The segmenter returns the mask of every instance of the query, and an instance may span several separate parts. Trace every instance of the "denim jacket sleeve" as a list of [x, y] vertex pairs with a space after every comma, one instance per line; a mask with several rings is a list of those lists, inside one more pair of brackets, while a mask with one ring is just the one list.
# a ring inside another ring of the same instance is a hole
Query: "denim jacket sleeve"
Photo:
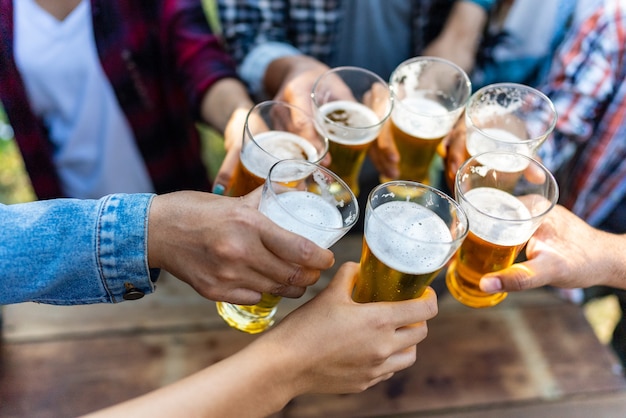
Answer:
[[147, 260], [147, 227], [149, 209], [154, 194], [114, 194], [95, 200], [59, 199], [12, 205], [0, 205], [0, 303], [5, 304], [29, 301], [61, 305], [101, 303], [114, 303], [122, 301], [126, 290], [131, 287], [147, 295], [155, 290]]

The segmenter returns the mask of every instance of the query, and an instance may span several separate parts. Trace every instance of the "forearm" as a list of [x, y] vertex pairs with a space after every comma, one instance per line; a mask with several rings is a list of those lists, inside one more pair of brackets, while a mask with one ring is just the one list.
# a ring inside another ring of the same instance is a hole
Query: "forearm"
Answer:
[[462, 42], [475, 54], [488, 18], [485, 8], [474, 2], [465, 0], [467, 1], [456, 1], [453, 7], [447, 22], [443, 31], [443, 36]]
[[598, 231], [598, 239], [588, 243], [597, 248], [598, 252], [599, 262], [595, 264], [598, 269], [593, 273], [600, 282], [598, 284], [622, 289], [626, 289], [626, 234], [614, 234], [602, 231]]
[[271, 347], [260, 341], [256, 341], [239, 352], [205, 369], [186, 378], [145, 395], [94, 413], [92, 417], [116, 417], [141, 416], [162, 417], [183, 416], [206, 417], [265, 417], [282, 409], [296, 394], [290, 381], [289, 364], [284, 362], [284, 358]]
[[203, 120], [223, 134], [231, 117], [243, 118], [244, 120], [253, 103], [244, 85], [240, 80], [233, 78], [224, 78], [215, 83], [204, 95], [201, 105], [201, 113]]
[[429, 55], [433, 55], [450, 60], [460, 66], [467, 72], [471, 72], [474, 66], [475, 59], [482, 36], [484, 27], [487, 21], [488, 16], [486, 10], [479, 5], [471, 1], [456, 1], [447, 20], [445, 25], [440, 34], [425, 50], [424, 54]]

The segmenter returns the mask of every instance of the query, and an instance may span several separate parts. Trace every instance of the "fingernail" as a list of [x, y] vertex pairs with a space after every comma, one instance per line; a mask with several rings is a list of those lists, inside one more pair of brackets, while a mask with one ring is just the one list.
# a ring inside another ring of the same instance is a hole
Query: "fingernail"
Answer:
[[485, 292], [491, 293], [496, 292], [498, 292], [502, 290], [502, 283], [500, 279], [500, 278], [495, 277], [491, 277], [489, 278], [481, 278], [480, 283], [480, 289]]
[[225, 188], [224, 186], [220, 184], [216, 184], [214, 187], [212, 192], [215, 194], [219, 195], [223, 195], [225, 190]]

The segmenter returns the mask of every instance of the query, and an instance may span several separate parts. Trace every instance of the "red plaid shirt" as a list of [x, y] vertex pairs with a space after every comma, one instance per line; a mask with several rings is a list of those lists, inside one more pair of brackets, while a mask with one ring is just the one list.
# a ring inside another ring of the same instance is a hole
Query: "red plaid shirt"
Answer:
[[[210, 183], [200, 153], [200, 144], [195, 122], [199, 120], [199, 105], [204, 94], [217, 80], [227, 77], [237, 77], [234, 64], [228, 54], [223, 50], [218, 37], [211, 33], [199, 0], [91, 0], [95, 41], [102, 67], [114, 90], [118, 101], [129, 122], [157, 193], [184, 189], [210, 190]], [[0, 98], [13, 128], [36, 194], [41, 199], [62, 197], [61, 189], [52, 160], [52, 147], [43, 124], [31, 111], [24, 86], [15, 64], [13, 50], [13, 0], [0, 0]]]

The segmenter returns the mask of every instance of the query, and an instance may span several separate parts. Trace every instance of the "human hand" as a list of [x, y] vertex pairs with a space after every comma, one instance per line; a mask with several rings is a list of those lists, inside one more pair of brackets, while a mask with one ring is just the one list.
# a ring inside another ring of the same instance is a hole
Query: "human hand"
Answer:
[[285, 101], [302, 109], [312, 114], [312, 106], [311, 95], [314, 83], [324, 73], [329, 70], [328, 66], [313, 58], [305, 55], [295, 55], [280, 58], [271, 63], [266, 72], [265, 81], [267, 91], [274, 94], [274, 99]]
[[391, 131], [391, 122], [389, 118], [384, 124], [376, 140], [373, 142], [368, 151], [368, 155], [375, 168], [383, 178], [390, 179], [396, 179], [400, 176], [398, 165], [400, 161], [400, 156], [394, 141], [392, 132]]
[[224, 146], [226, 154], [218, 171], [214, 180], [213, 187], [213, 192], [217, 194], [223, 194], [229, 189], [232, 178], [239, 162], [243, 138], [245, 122], [249, 109], [244, 107], [238, 107], [231, 115], [224, 131]]
[[454, 190], [455, 177], [459, 167], [467, 160], [466, 141], [466, 127], [464, 114], [462, 114], [455, 124], [451, 132], [444, 139], [438, 150], [440, 155], [444, 161], [444, 176], [450, 190]]
[[285, 317], [281, 322], [256, 342], [270, 346], [269, 351], [280, 350], [284, 355], [281, 359], [285, 379], [292, 379], [292, 383], [287, 386], [294, 391], [293, 396], [305, 393], [349, 393], [360, 392], [381, 381], [388, 379], [396, 372], [412, 365], [416, 359], [416, 345], [427, 336], [426, 320], [433, 318], [437, 313], [436, 293], [429, 287], [419, 299], [397, 302], [355, 303], [351, 296], [359, 266], [355, 263], [346, 263], [340, 268], [328, 287], [311, 300]]
[[358, 268], [357, 263], [347, 263], [340, 268], [330, 285], [317, 296], [288, 315], [274, 328], [260, 336], [238, 352], [186, 378], [145, 395], [100, 411], [92, 416], [125, 417], [130, 415], [169, 416], [180, 414], [198, 416], [231, 416], [264, 417], [281, 410], [294, 397], [307, 393], [348, 393], [362, 391], [414, 363], [416, 358], [416, 345], [426, 337], [427, 331], [426, 321], [437, 314], [436, 294], [429, 287], [419, 299], [399, 302], [379, 302], [360, 304], [352, 301], [351, 295]]
[[595, 285], [606, 285], [626, 289], [626, 258], [623, 254], [623, 249], [626, 242], [626, 235], [611, 234], [594, 228], [562, 206], [557, 205], [548, 214], [538, 229], [528, 242], [526, 250], [527, 261], [515, 264], [507, 269], [485, 275], [480, 282], [480, 289], [489, 293], [508, 291], [519, 291], [549, 285], [561, 288], [583, 288]]
[[269, 293], [287, 297], [300, 297], [308, 286], [313, 284], [320, 278], [320, 270], [331, 268], [334, 262], [333, 253], [298, 235], [278, 227], [275, 223], [257, 210], [261, 189], [240, 198], [233, 198], [198, 192], [177, 192], [156, 196], [150, 209], [148, 229], [148, 261], [151, 268], [162, 268], [192, 286], [198, 293], [211, 300], [242, 304], [254, 304], [260, 301], [261, 293]]

